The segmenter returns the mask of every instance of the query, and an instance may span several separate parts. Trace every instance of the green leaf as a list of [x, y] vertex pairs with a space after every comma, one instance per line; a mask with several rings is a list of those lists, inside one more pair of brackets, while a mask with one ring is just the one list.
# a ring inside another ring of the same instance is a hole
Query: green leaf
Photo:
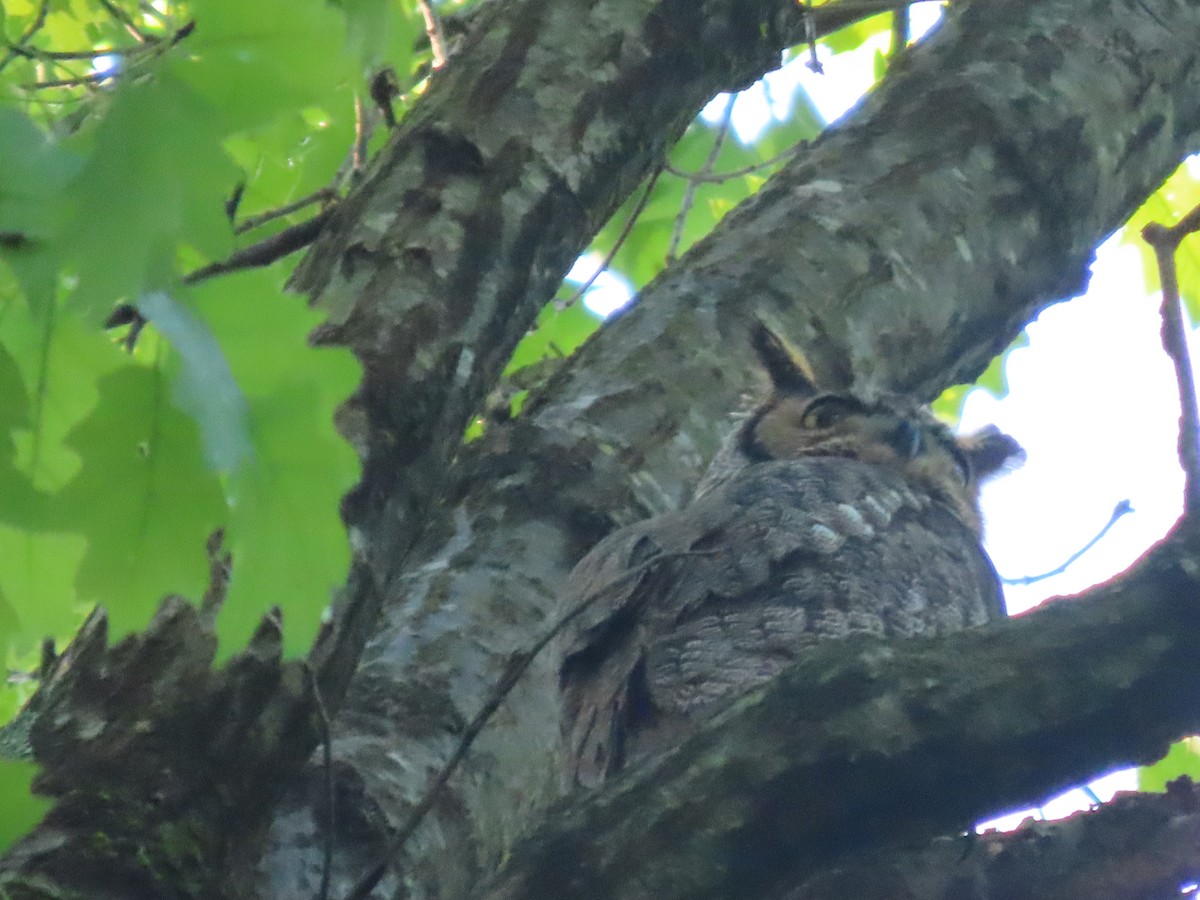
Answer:
[[230, 370], [221, 348], [206, 323], [164, 292], [156, 292], [143, 297], [137, 308], [172, 345], [180, 360], [180, 367], [175, 386], [174, 402], [200, 426], [207, 464], [211, 470], [230, 473], [252, 454], [248, 429], [246, 402]]
[[32, 483], [16, 467], [16, 447], [11, 434], [19, 429], [28, 429], [30, 422], [30, 405], [25, 386], [16, 363], [4, 346], [0, 343], [0, 521], [26, 522], [29, 511], [23, 507], [32, 499], [24, 496], [33, 493]]
[[98, 397], [97, 380], [127, 363], [127, 359], [106, 335], [87, 329], [77, 316], [52, 306], [38, 311], [37, 315], [13, 300], [0, 305], [0, 344], [19, 371], [20, 389], [10, 369], [6, 385], [12, 392], [25, 394], [25, 404], [12, 398], [7, 421], [15, 454], [14, 463], [38, 491], [57, 491], [79, 470], [79, 458], [64, 445], [66, 434], [94, 408]]
[[873, 77], [876, 82], [882, 80], [887, 73], [888, 69], [888, 59], [882, 50], [877, 49], [873, 56]]
[[94, 317], [107, 311], [113, 302], [165, 286], [174, 281], [177, 245], [185, 243], [211, 259], [226, 256], [232, 246], [232, 234], [220, 203], [238, 177], [223, 150], [213, 114], [180, 81], [163, 76], [149, 82], [123, 81], [95, 138], [93, 151], [72, 187], [78, 202], [78, 213], [70, 238], [78, 262], [80, 285], [74, 301]]
[[217, 624], [224, 654], [242, 647], [265, 611], [278, 604], [285, 612], [285, 647], [291, 655], [307, 651], [335, 587], [344, 582], [349, 560], [348, 539], [339, 515], [340, 499], [359, 477], [357, 457], [333, 427], [333, 413], [357, 386], [361, 370], [345, 349], [313, 349], [307, 345], [307, 334], [321, 319], [301, 299], [280, 293], [274, 272], [243, 272], [195, 290], [195, 309], [215, 334], [248, 405], [252, 455], [229, 479], [230, 511], [224, 544], [234, 558], [229, 594]]
[[340, 4], [346, 15], [350, 46], [365, 70], [372, 70], [385, 63], [392, 66], [402, 79], [409, 71], [414, 48], [424, 25], [413, 3], [396, 3], [392, 0], [341, 0]]
[[168, 70], [186, 84], [217, 114], [223, 134], [264, 125], [282, 112], [331, 100], [338, 88], [354, 80], [355, 74], [347, 48], [345, 19], [323, 0], [197, 0], [192, 4], [196, 28], [169, 61]]
[[0, 817], [0, 850], [7, 848], [35, 826], [50, 808], [50, 802], [34, 796], [31, 792], [31, 785], [37, 773], [37, 767], [32, 763], [7, 760], [0, 760], [0, 807], [5, 813]]
[[[6, 654], [18, 646], [20, 642], [26, 638], [28, 632], [22, 627], [19, 617], [2, 590], [0, 590], [0, 654]], [[0, 685], [0, 707], [4, 702], [4, 698], [11, 692], [8, 685]], [[6, 721], [10, 716], [0, 708], [0, 722]]]
[[1165, 792], [1169, 782], [1185, 775], [1200, 782], [1200, 741], [1196, 738], [1187, 738], [1172, 745], [1166, 756], [1154, 765], [1138, 768], [1138, 790], [1146, 792]]
[[0, 183], [0, 231], [24, 235], [31, 240], [44, 239], [57, 233], [62, 223], [64, 212], [63, 188], [80, 169], [81, 160], [74, 154], [50, 142], [31, 120], [13, 109], [0, 108], [0, 170], [5, 174]]
[[[1121, 233], [1121, 241], [1137, 248], [1141, 257], [1147, 293], [1159, 292], [1159, 275], [1155, 253], [1140, 235], [1144, 227], [1152, 222], [1171, 227], [1193, 208], [1200, 205], [1200, 182], [1187, 164], [1182, 164], [1167, 180], [1139, 209], [1129, 220]], [[1200, 321], [1200, 243], [1194, 235], [1183, 240], [1175, 254], [1176, 273], [1182, 300], [1192, 322]]]
[[30, 120], [11, 109], [0, 109], [0, 172], [6, 173], [0, 180], [0, 233], [11, 236], [4, 247], [0, 247], [0, 258], [10, 265], [31, 304], [43, 306], [51, 301], [63, 251], [61, 232], [68, 218], [65, 188], [83, 164], [79, 157], [50, 142]]
[[226, 507], [217, 478], [204, 464], [197, 425], [170, 403], [168, 381], [160, 370], [131, 364], [101, 379], [99, 405], [66, 439], [82, 460], [81, 472], [62, 490], [59, 498], [64, 514], [88, 539], [87, 551], [75, 582], [78, 594], [83, 601], [104, 604], [114, 635], [144, 626], [167, 592], [198, 599], [209, 582], [205, 540], [225, 519]]
[[871, 37], [890, 28], [891, 12], [873, 16], [856, 23], [840, 29], [822, 39], [820, 43], [826, 45], [835, 53], [840, 53], [855, 50]]
[[76, 318], [50, 307], [36, 320], [25, 306], [11, 301], [0, 309], [0, 424], [3, 428], [4, 451], [0, 463], [0, 594], [6, 599], [0, 614], [0, 627], [25, 639], [70, 633], [81, 619], [73, 581], [87, 544], [82, 535], [72, 532], [74, 524], [54, 493], [79, 472], [80, 458], [63, 444], [67, 434], [96, 404], [98, 379], [126, 362], [104, 335], [86, 332]]
[[341, 0], [339, 4], [346, 14], [349, 43], [363, 67], [368, 69], [378, 65], [384, 57], [387, 45], [394, 4], [386, 0]]
[[74, 580], [87, 546], [86, 540], [80, 535], [67, 533], [37, 533], [0, 524], [0, 605], [0, 631], [9, 645], [33, 641], [44, 635], [66, 636], [77, 628], [83, 617], [81, 605], [77, 602]]
[[[304, 111], [289, 112], [250, 135], [235, 135], [226, 140], [224, 146], [246, 177], [246, 186], [238, 214], [243, 217], [285, 205], [330, 184], [354, 139], [353, 99], [350, 90], [345, 90], [345, 103], [338, 103], [329, 110], [322, 110], [315, 123]], [[306, 208], [290, 217], [282, 218], [276, 227], [282, 227], [312, 215], [314, 208]], [[270, 229], [257, 229], [251, 234], [254, 240], [261, 238]]]
[[[753, 148], [760, 161], [770, 160], [799, 147], [806, 141], [815, 139], [824, 128], [826, 123], [805, 89], [798, 85], [791, 98], [791, 111], [785, 119], [773, 121], [762, 133], [754, 143]], [[763, 175], [770, 175], [774, 169], [765, 169]]]

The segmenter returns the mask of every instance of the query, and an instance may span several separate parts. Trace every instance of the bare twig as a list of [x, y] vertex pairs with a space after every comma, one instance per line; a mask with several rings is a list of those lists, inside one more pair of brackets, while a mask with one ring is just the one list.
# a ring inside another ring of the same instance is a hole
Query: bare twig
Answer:
[[334, 207], [330, 206], [306, 221], [290, 227], [254, 244], [236, 251], [224, 260], [209, 264], [193, 271], [183, 278], [185, 284], [194, 284], [217, 275], [243, 269], [266, 266], [285, 256], [310, 244], [314, 241], [332, 214]]
[[845, 2], [832, 2], [816, 5], [809, 3], [802, 8], [802, 12], [808, 15], [832, 12], [862, 14], [876, 14], [896, 11], [901, 8], [907, 9], [921, 2], [944, 2], [942, 0], [903, 0], [899, 3], [894, 0], [845, 0]]
[[795, 145], [769, 159], [744, 167], [726, 172], [716, 173], [708, 173], [701, 171], [687, 172], [670, 165], [665, 165], [663, 170], [668, 174], [697, 183], [722, 183], [728, 180], [754, 174], [771, 167], [783, 163], [802, 150], [808, 147], [808, 141], [800, 141]]
[[163, 14], [154, 8], [153, 5], [145, 0], [140, 0], [139, 5], [139, 9], [143, 15], [155, 19], [159, 24], [159, 26], [166, 29], [167, 21]]
[[150, 52], [160, 52], [164, 48], [175, 46], [194, 31], [196, 21], [190, 20], [164, 40], [150, 35], [143, 35], [138, 45], [126, 47], [105, 47], [71, 51], [46, 50], [15, 44], [9, 46], [9, 57], [0, 64], [0, 69], [7, 64], [8, 59], [17, 56], [30, 60], [56, 64], [72, 61], [93, 61], [101, 57], [109, 56], [121, 59], [121, 65], [79, 75], [72, 73], [70, 78], [40, 80], [24, 86], [30, 89], [90, 86], [115, 77], [126, 63]]
[[[701, 175], [710, 175], [712, 171], [731, 126], [732, 114], [737, 94], [730, 93], [728, 97], [711, 147], [704, 163], [699, 171]], [[676, 259], [679, 246], [682, 240], [684, 226], [691, 208], [694, 203], [696, 190], [699, 182], [689, 179], [685, 189], [679, 213], [676, 218], [667, 253], [667, 260], [672, 261]]]
[[817, 5], [797, 0], [801, 14], [805, 17], [805, 33], [804, 44], [808, 47], [810, 57], [805, 65], [819, 74], [823, 72], [823, 68], [816, 55], [816, 41], [846, 27], [878, 14], [896, 13], [901, 9], [907, 9], [919, 2], [941, 2], [941, 0], [845, 0], [841, 2], [828, 2]]
[[146, 43], [152, 39], [141, 31], [129, 15], [110, 0], [98, 0], [99, 4], [115, 19], [116, 19], [131, 36], [140, 43]]
[[37, 49], [16, 45], [12, 45], [9, 49], [13, 53], [28, 59], [65, 60], [86, 60], [109, 55], [119, 56], [128, 51], [116, 48], [108, 48], [74, 51], [52, 51]]
[[175, 32], [171, 37], [169, 41], [169, 46], [174, 46], [192, 33], [195, 29], [197, 22], [193, 19], [188, 21]]
[[[216, 276], [239, 270], [266, 266], [310, 244], [315, 240], [333, 212], [333, 205], [327, 207], [309, 220], [283, 230], [249, 246], [236, 251], [226, 259], [203, 266], [184, 276], [182, 280], [185, 284], [195, 284]], [[131, 350], [147, 321], [136, 308], [129, 304], [121, 304], [113, 310], [105, 323], [106, 329], [130, 325], [130, 331], [125, 340], [126, 347]]]
[[432, 59], [432, 69], [437, 70], [444, 66], [447, 60], [445, 37], [439, 15], [429, 0], [417, 0], [417, 4], [424, 19], [426, 33], [430, 44]]
[[10, 46], [9, 51], [0, 62], [0, 72], [4, 69], [12, 60], [21, 54], [16, 50], [30, 41], [44, 25], [49, 9], [49, 0], [41, 0], [36, 16], [16, 42]]
[[243, 178], [236, 183], [230, 195], [224, 202], [223, 206], [226, 217], [232, 225], [236, 219], [237, 213], [244, 195], [247, 184], [246, 180]]
[[1163, 345], [1174, 364], [1180, 397], [1181, 408], [1178, 452], [1185, 476], [1185, 513], [1200, 510], [1200, 420], [1193, 374], [1184, 326], [1175, 259], [1175, 254], [1184, 237], [1200, 229], [1200, 205], [1171, 227], [1152, 222], [1144, 227], [1142, 236], [1155, 252], [1163, 298], [1161, 312]]
[[660, 552], [585, 595], [583, 599], [561, 617], [530, 647], [511, 653], [499, 678], [493, 687], [480, 710], [467, 726], [457, 747], [388, 845], [377, 864], [358, 882], [342, 900], [365, 900], [386, 872], [392, 860], [404, 847], [435, 803], [441, 790], [448, 782], [469, 751], [475, 740], [538, 654], [556, 638], [566, 626], [585, 612], [612, 588], [641, 575], [664, 562], [679, 558], [710, 555], [711, 551], [683, 551]]
[[607, 270], [628, 237], [650, 198], [658, 179], [664, 168], [660, 166], [653, 171], [641, 196], [635, 205], [611, 248], [594, 272], [567, 300], [562, 303], [560, 308], [566, 309], [578, 302], [591, 287], [599, 276]]
[[818, 37], [815, 19], [813, 12], [815, 8], [810, 1], [804, 8], [805, 14], [805, 35], [810, 57], [806, 64], [809, 69], [817, 74], [823, 74], [824, 71], [817, 54], [816, 41]]
[[355, 138], [351, 151], [349, 172], [351, 176], [357, 175], [365, 167], [367, 151], [367, 146], [372, 128], [372, 123], [368, 121], [368, 115], [360, 94], [356, 92], [354, 96], [355, 130]]
[[61, 79], [54, 79], [39, 81], [24, 85], [27, 89], [42, 89], [58, 87], [76, 87], [93, 86], [113, 77], [114, 73], [110, 70], [90, 72], [85, 75]]
[[[209, 582], [201, 601], [200, 608], [211, 624], [223, 605], [226, 598], [232, 570], [232, 557], [230, 552], [223, 547], [224, 529], [218, 528], [209, 535], [205, 547], [209, 563]], [[131, 312], [144, 322], [137, 310], [130, 305], [123, 308]], [[133, 320], [129, 319], [126, 324], [133, 324]], [[105, 327], [113, 327], [107, 323]]]
[[315, 670], [306, 659], [303, 663], [305, 671], [309, 677], [315, 706], [320, 721], [322, 748], [322, 763], [327, 806], [327, 816], [323, 854], [322, 876], [316, 900], [328, 900], [332, 869], [333, 847], [336, 821], [335, 812], [336, 793], [334, 780], [331, 741], [331, 725], [329, 715], [323, 699]]
[[892, 19], [892, 27], [891, 44], [889, 50], [889, 59], [895, 59], [907, 46], [911, 38], [911, 30], [910, 11], [908, 5], [901, 5], [895, 8]]
[[1038, 575], [1009, 578], [1002, 577], [1001, 581], [1008, 585], [1028, 585], [1061, 574], [1071, 565], [1085, 554], [1100, 541], [1122, 516], [1134, 511], [1128, 498], [1120, 501], [1115, 505], [1109, 520], [1096, 535], [1058, 567]]
[[292, 203], [246, 218], [234, 228], [234, 234], [241, 234], [259, 227], [275, 219], [289, 215], [313, 204], [328, 202], [336, 197], [336, 192], [330, 187], [326, 186]]

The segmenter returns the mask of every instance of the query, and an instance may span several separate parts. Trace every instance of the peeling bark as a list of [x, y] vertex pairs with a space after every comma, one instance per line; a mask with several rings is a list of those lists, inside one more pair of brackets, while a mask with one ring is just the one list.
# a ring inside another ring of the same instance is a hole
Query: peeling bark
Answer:
[[180, 597], [168, 597], [145, 630], [108, 647], [106, 618], [101, 611], [93, 613], [41, 689], [30, 741], [41, 769], [34, 789], [54, 799], [55, 805], [35, 831], [6, 852], [0, 872], [0, 894], [7, 898], [192, 898], [249, 895], [253, 886], [231, 873], [253, 861], [253, 851], [273, 809], [322, 730], [312, 698], [313, 676], [301, 660], [282, 661], [282, 627], [277, 615], [265, 619], [245, 649], [214, 670], [217, 642], [211, 616]]

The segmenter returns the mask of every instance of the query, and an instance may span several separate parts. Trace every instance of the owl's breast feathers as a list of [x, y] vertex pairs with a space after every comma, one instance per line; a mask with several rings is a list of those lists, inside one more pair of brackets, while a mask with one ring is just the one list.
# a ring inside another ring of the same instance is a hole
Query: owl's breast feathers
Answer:
[[588, 785], [598, 783], [628, 761], [672, 744], [690, 730], [687, 723], [710, 714], [734, 696], [770, 679], [813, 642], [856, 633], [896, 636], [941, 634], [1003, 617], [1001, 586], [974, 533], [949, 506], [915, 491], [900, 475], [887, 469], [847, 459], [817, 457], [751, 465], [684, 508], [616, 531], [593, 549], [572, 572], [563, 595], [563, 613], [587, 604], [563, 638], [562, 680], [568, 781]]

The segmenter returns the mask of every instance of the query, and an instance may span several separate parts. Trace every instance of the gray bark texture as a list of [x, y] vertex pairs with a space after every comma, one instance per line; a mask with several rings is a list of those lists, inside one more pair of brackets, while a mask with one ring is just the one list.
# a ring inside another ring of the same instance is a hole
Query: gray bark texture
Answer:
[[[752, 381], [748, 329], [757, 315], [799, 342], [827, 380], [876, 379], [925, 396], [977, 374], [1040, 308], [1080, 290], [1093, 249], [1196, 145], [1200, 110], [1194, 94], [1200, 11], [1187, 4], [981, 3], [958, 10], [883, 86], [644, 292], [635, 308], [607, 325], [529, 404], [521, 418], [490, 433], [460, 455], [441, 503], [390, 585], [383, 613], [343, 707], [335, 753], [360, 806], [350, 819], [364, 829], [339, 833], [338, 879], [354, 879], [385, 841], [378, 829], [399, 824], [507, 664], [556, 616], [554, 591], [573, 562], [608, 528], [683, 503]], [[538, 659], [475, 747], [432, 820], [415, 836], [393, 867], [415, 896], [453, 896], [509, 852], [509, 843], [554, 794], [557, 742], [554, 660]], [[315, 884], [319, 855], [295, 850], [313, 841], [310, 806], [291, 804], [277, 821], [274, 881], [289, 890]], [[639, 5], [633, 32], [642, 36], [681, 33], [663, 18], [681, 14], [704, 34], [744, 34], [745, 7], [705, 19], [693, 10]], [[535, 140], [558, 151], [578, 145], [577, 134], [620, 135], [641, 112], [585, 99], [572, 115], [597, 117]], [[567, 36], [546, 34], [555, 45], [551, 95], [561, 99]], [[556, 4], [575, 34], [603, 8]], [[447, 347], [453, 360], [481, 360], [469, 336], [455, 331]], [[652, 79], [638, 82], [636, 108], [665, 102]], [[519, 79], [535, 97], [543, 82], [531, 53]], [[654, 162], [648, 153], [633, 176], [619, 169], [623, 194]], [[525, 326], [539, 300], [502, 318]], [[610, 158], [633, 166], [643, 139]], [[448, 434], [454, 443], [470, 404], [463, 405]], [[471, 318], [496, 333], [492, 308]], [[465, 53], [451, 65], [466, 78], [472, 67]], [[457, 364], [442, 364], [442, 383], [454, 381]], [[308, 795], [317, 795], [320, 775], [312, 770]], [[469, 248], [453, 259], [477, 266]], [[426, 441], [421, 453], [445, 453]], [[583, 57], [588, 78], [600, 71]], [[659, 114], [657, 124], [684, 120]]]
[[[820, 651], [738, 704], [673, 753], [591, 794], [560, 797], [557, 660], [529, 652], [563, 615], [555, 592], [574, 562], [613, 527], [684, 504], [754, 379], [748, 333], [760, 318], [804, 348], [825, 383], [876, 383], [925, 397], [977, 375], [1040, 309], [1080, 291], [1093, 250], [1200, 144], [1200, 5], [1182, 0], [972, 0], [952, 9], [937, 32], [901, 60], [877, 90], [661, 276], [533, 395], [520, 416], [462, 447], [462, 431], [575, 258], [714, 93], [749, 85], [806, 33], [793, 0], [496, 0], [478, 12], [462, 45], [327, 226], [293, 280], [328, 316], [317, 340], [353, 349], [366, 374], [338, 423], [363, 457], [364, 479], [343, 505], [357, 555], [335, 618], [303, 669], [278, 662], [267, 625], [241, 669], [222, 681], [155, 662], [163, 672], [144, 715], [181, 721], [205, 711], [225, 734], [254, 734], [245, 744], [196, 739], [155, 769], [157, 726], [119, 747], [76, 734], [90, 773], [105, 772], [105, 830], [142, 819], [153, 824], [78, 865], [79, 818], [53, 817], [0, 863], [9, 896], [317, 897], [328, 840], [333, 841], [331, 898], [343, 898], [373, 869], [384, 874], [371, 897], [873, 897], [837, 885], [895, 885], [877, 896], [1079, 896], [1087, 842], [1063, 831], [1043, 847], [1080, 865], [1039, 865], [1015, 837], [1001, 848], [1014, 867], [999, 873], [972, 849], [946, 853], [946, 839], [979, 819], [1114, 766], [1152, 760], [1173, 739], [1200, 729], [1199, 673], [1189, 637], [1199, 627], [1200, 547], [1188, 522], [1120, 581], [1026, 618], [935, 642], [852, 644]], [[393, 840], [504, 679], [515, 683], [403, 848]], [[1178, 838], [1196, 827], [1190, 786], [1146, 802], [1142, 822]], [[1195, 857], [1163, 851], [1144, 880], [1108, 897], [1170, 896]], [[38, 756], [60, 761], [54, 794], [70, 798], [70, 749], [48, 725], [33, 741]], [[106, 674], [134, 657], [153, 670], [153, 647], [124, 643], [104, 651], [101, 634], [88, 659]], [[123, 891], [103, 866], [129, 871], [146, 843], [161, 849], [144, 878]], [[1073, 828], [1137, 834], [1138, 813], [1102, 812]], [[322, 731], [312, 685], [335, 714], [330, 768], [313, 756]], [[66, 684], [63, 715], [82, 719], [102, 705]], [[862, 15], [862, 3], [817, 15], [818, 33]], [[206, 631], [169, 605], [156, 628]], [[146, 759], [125, 799], [120, 758]], [[1014, 871], [1046, 891], [1004, 893]], [[166, 816], [155, 779], [172, 783]], [[1140, 852], [1131, 841], [1108, 854]]]

